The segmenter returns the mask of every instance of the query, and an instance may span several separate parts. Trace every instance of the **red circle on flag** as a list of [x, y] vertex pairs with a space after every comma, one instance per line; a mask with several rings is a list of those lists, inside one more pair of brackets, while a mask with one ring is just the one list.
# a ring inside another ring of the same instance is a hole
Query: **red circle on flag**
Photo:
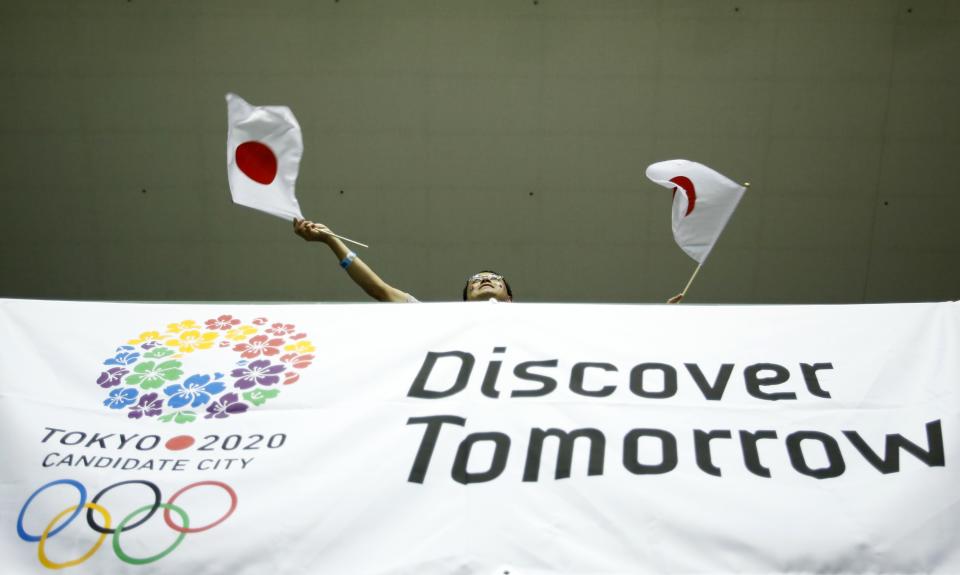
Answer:
[[[684, 215], [687, 216], [691, 214], [694, 209], [697, 197], [696, 196], [696, 190], [692, 181], [688, 177], [680, 175], [670, 179], [669, 181], [682, 188], [685, 192], [687, 199], [687, 209]], [[676, 187], [672, 190], [675, 196]]]
[[270, 148], [261, 142], [253, 141], [247, 141], [237, 147], [235, 153], [236, 164], [241, 171], [252, 180], [264, 185], [270, 184], [276, 177], [278, 164], [276, 156]]

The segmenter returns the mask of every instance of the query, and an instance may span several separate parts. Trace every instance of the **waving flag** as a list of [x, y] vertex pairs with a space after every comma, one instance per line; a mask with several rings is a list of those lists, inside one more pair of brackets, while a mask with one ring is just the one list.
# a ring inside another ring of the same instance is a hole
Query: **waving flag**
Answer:
[[675, 239], [681, 249], [700, 264], [704, 262], [739, 202], [746, 188], [704, 165], [694, 162], [680, 159], [660, 162], [648, 166], [646, 176], [657, 184], [673, 190], [672, 226]]
[[232, 197], [235, 203], [249, 207], [289, 220], [303, 217], [295, 195], [295, 186], [303, 150], [302, 134], [299, 124], [290, 109], [284, 106], [253, 106], [235, 94], [229, 92], [226, 96], [228, 115], [227, 154], [227, 174]]

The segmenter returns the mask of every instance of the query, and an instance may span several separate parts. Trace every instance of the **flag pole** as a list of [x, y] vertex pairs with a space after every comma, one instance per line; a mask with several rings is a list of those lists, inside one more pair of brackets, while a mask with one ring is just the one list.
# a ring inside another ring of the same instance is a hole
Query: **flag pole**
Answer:
[[348, 238], [328, 231], [327, 233], [332, 236], [339, 239], [365, 248], [370, 248], [367, 244], [362, 243]]
[[700, 263], [695, 270], [680, 295], [682, 299], [686, 294], [695, 277], [696, 277], [702, 266], [702, 263]]
[[[337, 234], [333, 232], [327, 228], [326, 230], [321, 232], [328, 235], [353, 244], [369, 249], [368, 245]], [[313, 224], [312, 222], [307, 222], [312, 224], [310, 228], [312, 232], [313, 231], [318, 232], [322, 231], [317, 228], [317, 224]], [[299, 221], [304, 222], [302, 216]], [[294, 218], [294, 223], [296, 223], [297, 218]]]

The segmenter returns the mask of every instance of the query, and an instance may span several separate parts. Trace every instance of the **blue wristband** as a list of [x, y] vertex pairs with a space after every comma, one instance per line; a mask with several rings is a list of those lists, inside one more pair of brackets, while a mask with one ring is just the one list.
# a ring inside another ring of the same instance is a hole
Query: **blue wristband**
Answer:
[[340, 261], [340, 265], [345, 271], [349, 267], [356, 257], [356, 254], [351, 251], [344, 257], [344, 259]]

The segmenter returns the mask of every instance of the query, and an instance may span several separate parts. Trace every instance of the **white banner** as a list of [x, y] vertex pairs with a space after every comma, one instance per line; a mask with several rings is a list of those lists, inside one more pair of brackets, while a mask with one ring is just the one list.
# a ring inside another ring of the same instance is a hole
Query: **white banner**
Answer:
[[3, 572], [145, 573], [530, 574], [960, 572], [960, 517], [955, 508], [960, 450], [960, 303], [844, 306], [661, 306], [456, 303], [405, 305], [114, 304], [0, 300], [0, 525]]

